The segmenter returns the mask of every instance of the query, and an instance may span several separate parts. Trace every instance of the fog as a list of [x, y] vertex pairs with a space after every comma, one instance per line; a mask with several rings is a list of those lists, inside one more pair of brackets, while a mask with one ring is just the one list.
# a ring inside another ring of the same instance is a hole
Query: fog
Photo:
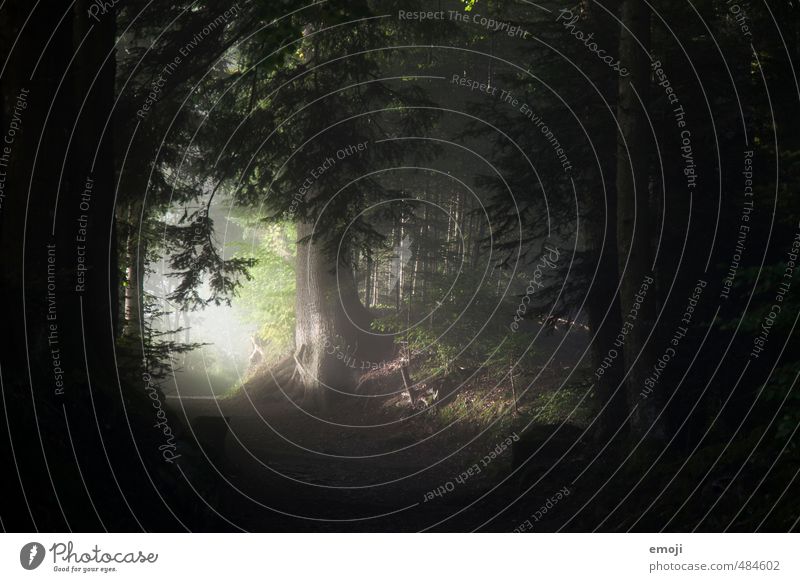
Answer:
[[[187, 343], [204, 344], [190, 352], [173, 354], [171, 376], [161, 385], [165, 393], [186, 396], [219, 396], [231, 392], [241, 381], [247, 370], [252, 346], [251, 338], [258, 328], [257, 323], [249, 322], [243, 309], [237, 307], [235, 297], [230, 305], [216, 305], [212, 303], [197, 311], [180, 311], [168, 298], [176, 284], [176, 278], [170, 275], [170, 267], [162, 260], [152, 266], [144, 282], [145, 292], [152, 297], [157, 307], [156, 314], [150, 316], [150, 326], [161, 332], [172, 332], [164, 338]], [[229, 208], [222, 205], [213, 205], [209, 213], [215, 225], [219, 252], [224, 260], [241, 251], [250, 249], [258, 240], [259, 232], [251, 228], [245, 229], [232, 219]], [[201, 296], [208, 297], [209, 289], [206, 282], [201, 291]], [[178, 213], [169, 213], [166, 220], [177, 220]]]

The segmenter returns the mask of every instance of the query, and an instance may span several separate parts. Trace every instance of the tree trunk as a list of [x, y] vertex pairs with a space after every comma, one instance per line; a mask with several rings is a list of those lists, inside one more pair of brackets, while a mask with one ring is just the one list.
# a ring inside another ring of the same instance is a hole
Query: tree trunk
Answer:
[[141, 334], [141, 317], [144, 277], [144, 265], [145, 247], [139, 236], [139, 228], [141, 213], [141, 202], [137, 201], [129, 206], [127, 220], [127, 235], [125, 253], [127, 286], [125, 287], [124, 306], [124, 336], [135, 337]]
[[[650, 27], [650, 16], [648, 6], [637, 0], [627, 0], [621, 4], [621, 19], [623, 23], [619, 47], [620, 59], [631, 75], [619, 78], [618, 119], [621, 130], [617, 147], [618, 241], [623, 322], [633, 325], [624, 342], [624, 360], [628, 371], [627, 390], [629, 405], [635, 409], [631, 418], [631, 427], [634, 434], [641, 435], [652, 427], [651, 436], [661, 436], [661, 428], [653, 426], [658, 412], [654, 398], [643, 399], [639, 396], [648, 372], [655, 361], [655, 350], [646, 339], [652, 328], [655, 310], [653, 282], [650, 263], [652, 255], [649, 234], [649, 131], [647, 115], [641, 103], [648, 104]], [[649, 296], [642, 297], [649, 290]]]
[[[583, 275], [591, 284], [586, 303], [589, 329], [592, 337], [591, 358], [598, 414], [596, 421], [596, 439], [602, 442], [625, 430], [628, 408], [624, 381], [624, 362], [618, 360], [614, 365], [606, 366], [610, 354], [620, 349], [614, 345], [623, 323], [619, 300], [616, 294], [618, 281], [617, 219], [616, 156], [617, 126], [611, 113], [600, 102], [588, 103], [582, 115], [594, 124], [600, 160], [600, 169], [589, 177], [592, 182], [605, 185], [604, 196], [589, 195], [586, 202], [587, 212], [581, 221], [587, 246], [586, 267]], [[589, 22], [587, 28], [597, 32], [596, 37], [602, 46], [613, 46], [619, 43], [619, 24], [612, 15], [617, 12], [618, 0], [608, 0], [598, 3], [585, 0], [580, 5]], [[603, 64], [596, 64], [603, 79], [600, 88], [611, 108], [617, 107], [618, 81], [605, 72]]]
[[368, 307], [373, 305], [373, 280], [374, 262], [371, 253], [368, 253], [366, 261], [366, 271], [365, 294], [365, 303]]
[[296, 347], [295, 356], [305, 404], [324, 409], [337, 397], [354, 391], [361, 369], [390, 355], [392, 346], [391, 338], [372, 335], [369, 330], [372, 316], [359, 300], [356, 285], [349, 267], [330, 258], [318, 233], [308, 240], [312, 232], [312, 223], [300, 222], [297, 227], [298, 239], [296, 261]]

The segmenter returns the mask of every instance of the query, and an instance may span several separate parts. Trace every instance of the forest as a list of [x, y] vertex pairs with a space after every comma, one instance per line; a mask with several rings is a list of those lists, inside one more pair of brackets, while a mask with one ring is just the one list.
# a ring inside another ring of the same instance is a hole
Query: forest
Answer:
[[2, 531], [113, 532], [791, 532], [800, 523], [800, 333], [800, 195], [800, 7], [795, 0], [514, 0], [327, 0], [299, 3], [286, 0], [87, 0], [31, 2], [0, 2], [0, 297], [0, 460], [5, 473], [0, 515]]

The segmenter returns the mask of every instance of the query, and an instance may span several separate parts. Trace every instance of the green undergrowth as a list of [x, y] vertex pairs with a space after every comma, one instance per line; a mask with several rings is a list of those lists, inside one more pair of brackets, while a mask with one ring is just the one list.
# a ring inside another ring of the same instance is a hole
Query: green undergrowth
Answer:
[[529, 423], [555, 425], [564, 423], [582, 427], [590, 424], [593, 414], [591, 394], [587, 393], [589, 386], [580, 381], [562, 386], [550, 383], [535, 384], [525, 391], [530, 379], [516, 378], [518, 400], [515, 407], [512, 389], [507, 379], [496, 386], [497, 382], [485, 380], [463, 388], [452, 400], [443, 402], [436, 406], [431, 416], [438, 425], [449, 425], [457, 422], [474, 429], [489, 429], [491, 433], [506, 434], [520, 430]]

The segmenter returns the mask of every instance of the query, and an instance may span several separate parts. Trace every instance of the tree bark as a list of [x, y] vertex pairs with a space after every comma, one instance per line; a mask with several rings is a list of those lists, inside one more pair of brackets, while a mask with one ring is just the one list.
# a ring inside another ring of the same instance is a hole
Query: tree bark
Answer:
[[[620, 59], [631, 74], [627, 77], [620, 77], [617, 113], [621, 132], [618, 139], [617, 164], [618, 221], [617, 229], [623, 322], [633, 324], [624, 344], [624, 360], [628, 371], [627, 392], [629, 405], [634, 409], [631, 419], [631, 428], [634, 434], [640, 435], [652, 428], [650, 436], [660, 436], [662, 430], [654, 425], [658, 411], [654, 399], [643, 399], [639, 396], [646, 376], [655, 361], [655, 351], [646, 340], [653, 324], [655, 311], [653, 282], [650, 263], [652, 255], [649, 234], [649, 153], [647, 112], [642, 105], [648, 103], [648, 90], [650, 79], [648, 50], [650, 46], [650, 13], [646, 5], [638, 0], [627, 0], [621, 4], [622, 29], [619, 46]], [[650, 296], [641, 301], [642, 292], [649, 291], [643, 285], [649, 285]], [[634, 318], [631, 310], [638, 304], [640, 306]]]
[[[596, 64], [601, 89], [610, 109], [600, 102], [590, 102], [582, 113], [585, 118], [591, 120], [597, 137], [600, 168], [589, 177], [592, 182], [605, 185], [602, 196], [592, 195], [587, 198], [586, 214], [581, 221], [587, 246], [586, 265], [583, 275], [591, 284], [586, 303], [589, 330], [592, 336], [591, 361], [598, 413], [595, 436], [598, 441], [604, 442], [618, 433], [624, 433], [628, 410], [625, 386], [623, 361], [609, 367], [604, 367], [604, 361], [615, 347], [614, 343], [622, 326], [622, 318], [617, 290], [618, 279], [616, 157], [617, 128], [614, 117], [618, 95], [618, 81], [604, 70], [605, 64]], [[595, 37], [602, 46], [613, 46], [619, 44], [619, 24], [613, 16], [617, 11], [619, 0], [607, 0], [597, 3], [586, 0], [581, 3], [582, 13], [586, 15], [589, 30], [596, 31]]]
[[141, 210], [142, 205], [141, 201], [133, 201], [129, 207], [127, 219], [125, 255], [126, 284], [124, 298], [124, 335], [130, 337], [138, 337], [141, 333], [141, 315], [144, 284], [144, 271], [146, 250], [144, 241], [140, 240], [139, 233]]
[[325, 248], [325, 240], [320, 238], [318, 233], [312, 233], [313, 224], [300, 221], [297, 226], [298, 239], [296, 261], [296, 308], [295, 357], [305, 405], [326, 409], [334, 400], [353, 392], [362, 369], [366, 366], [390, 355], [392, 347], [391, 338], [373, 335], [369, 330], [372, 316], [360, 301], [350, 267], [331, 258]]

